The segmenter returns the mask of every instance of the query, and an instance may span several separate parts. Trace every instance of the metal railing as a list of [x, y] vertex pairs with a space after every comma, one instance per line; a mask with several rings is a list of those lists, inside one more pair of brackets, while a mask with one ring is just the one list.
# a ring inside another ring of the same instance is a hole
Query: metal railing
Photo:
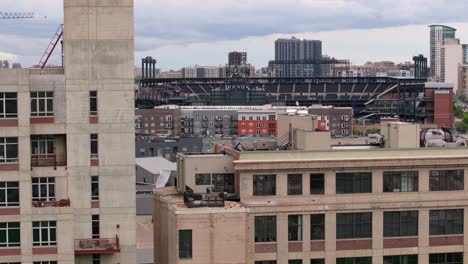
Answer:
[[34, 167], [48, 167], [52, 166], [55, 168], [58, 166], [66, 166], [66, 160], [65, 156], [61, 156], [59, 157], [64, 159], [58, 159], [58, 156], [54, 154], [32, 154], [31, 157], [31, 166]]
[[63, 199], [61, 200], [42, 201], [32, 201], [32, 207], [70, 207], [71, 203], [69, 199]]
[[86, 239], [75, 239], [74, 244], [75, 254], [107, 254], [116, 253], [120, 252], [120, 243], [119, 238], [116, 234], [115, 238], [108, 238]]

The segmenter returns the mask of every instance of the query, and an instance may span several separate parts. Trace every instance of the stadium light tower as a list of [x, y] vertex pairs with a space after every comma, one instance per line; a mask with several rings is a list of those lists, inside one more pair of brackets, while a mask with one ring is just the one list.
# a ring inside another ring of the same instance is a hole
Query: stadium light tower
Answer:
[[35, 16], [35, 14], [33, 13], [10, 13], [0, 12], [0, 19], [21, 19], [34, 18]]

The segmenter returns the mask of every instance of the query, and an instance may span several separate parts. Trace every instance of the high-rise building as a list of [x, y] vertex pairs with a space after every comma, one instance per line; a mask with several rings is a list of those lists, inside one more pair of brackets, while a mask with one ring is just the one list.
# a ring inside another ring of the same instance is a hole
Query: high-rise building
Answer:
[[0, 102], [7, 107], [0, 110], [0, 263], [49, 264], [98, 263], [108, 264], [136, 262], [135, 168], [134, 95], [134, 21], [132, 0], [95, 1], [64, 0], [64, 22], [66, 29], [63, 39], [64, 51], [64, 68], [43, 69], [0, 69]]
[[414, 65], [414, 77], [417, 78], [427, 78], [428, 76], [428, 71], [427, 58], [421, 54], [417, 56], [415, 56], [413, 57]]
[[312, 40], [298, 39], [293, 37], [290, 39], [279, 39], [275, 41], [275, 60], [280, 61], [289, 61], [312, 60], [320, 60], [322, 57], [322, 42], [319, 40]]
[[463, 64], [463, 45], [461, 45], [459, 39], [446, 39], [444, 46], [442, 48], [442, 53], [441, 62], [442, 68], [441, 73], [441, 77], [440, 81], [445, 82], [452, 83], [454, 88], [454, 92], [457, 93], [461, 91], [461, 71]]
[[430, 67], [431, 71], [430, 72], [432, 77], [434, 81], [441, 81], [442, 71], [442, 47], [445, 43], [445, 39], [454, 39], [455, 37], [456, 29], [454, 28], [442, 25], [430, 25]]
[[247, 63], [247, 53], [245, 52], [230, 52], [228, 55], [228, 63], [225, 68], [225, 77], [228, 78], [243, 78], [254, 77], [255, 75], [255, 68], [251, 65]]
[[196, 65], [194, 66], [186, 67], [182, 68], [181, 73], [181, 77], [184, 78], [223, 78], [225, 74], [225, 67], [221, 66], [202, 66]]
[[247, 53], [245, 52], [230, 52], [228, 55], [228, 65], [239, 66], [246, 65], [247, 63]]

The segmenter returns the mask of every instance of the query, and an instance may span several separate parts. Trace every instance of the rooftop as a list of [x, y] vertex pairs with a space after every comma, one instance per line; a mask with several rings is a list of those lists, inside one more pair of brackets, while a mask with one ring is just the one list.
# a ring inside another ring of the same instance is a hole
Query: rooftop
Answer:
[[242, 152], [240, 155], [240, 159], [233, 163], [269, 162], [270, 161], [310, 161], [357, 160], [375, 160], [398, 159], [413, 159], [436, 158], [456, 158], [454, 157], [468, 158], [468, 152], [466, 148], [459, 148], [453, 149], [441, 148], [435, 149], [429, 148], [421, 148], [419, 149], [383, 149], [361, 150], [317, 151], [290, 151], [250, 152]]

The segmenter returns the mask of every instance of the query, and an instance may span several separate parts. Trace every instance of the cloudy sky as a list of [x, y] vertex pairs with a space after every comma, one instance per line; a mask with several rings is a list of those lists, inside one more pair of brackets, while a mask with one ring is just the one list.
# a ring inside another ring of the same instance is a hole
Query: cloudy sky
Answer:
[[[158, 67], [167, 70], [195, 64], [204, 65], [213, 65], [226, 64], [227, 52], [235, 50], [247, 51], [249, 61], [257, 67], [265, 66], [274, 56], [274, 42], [275, 38], [295, 36], [303, 38], [323, 40], [323, 53], [337, 58], [350, 59], [353, 64], [362, 64], [367, 61], [390, 60], [398, 62], [409, 61], [412, 56], [420, 53], [428, 55], [429, 43], [427, 25], [435, 23], [442, 23], [458, 28], [457, 36], [464, 42], [468, 42], [468, 17], [465, 12], [468, 8], [468, 2], [464, 0], [169, 0], [135, 0], [135, 64], [141, 57], [149, 55], [158, 58]], [[36, 12], [36, 18], [31, 20], [0, 20], [0, 58], [20, 62], [26, 67], [37, 63], [48, 44], [57, 27], [63, 20], [62, 0], [0, 0], [0, 12]], [[52, 61], [58, 62], [58, 55]]]

